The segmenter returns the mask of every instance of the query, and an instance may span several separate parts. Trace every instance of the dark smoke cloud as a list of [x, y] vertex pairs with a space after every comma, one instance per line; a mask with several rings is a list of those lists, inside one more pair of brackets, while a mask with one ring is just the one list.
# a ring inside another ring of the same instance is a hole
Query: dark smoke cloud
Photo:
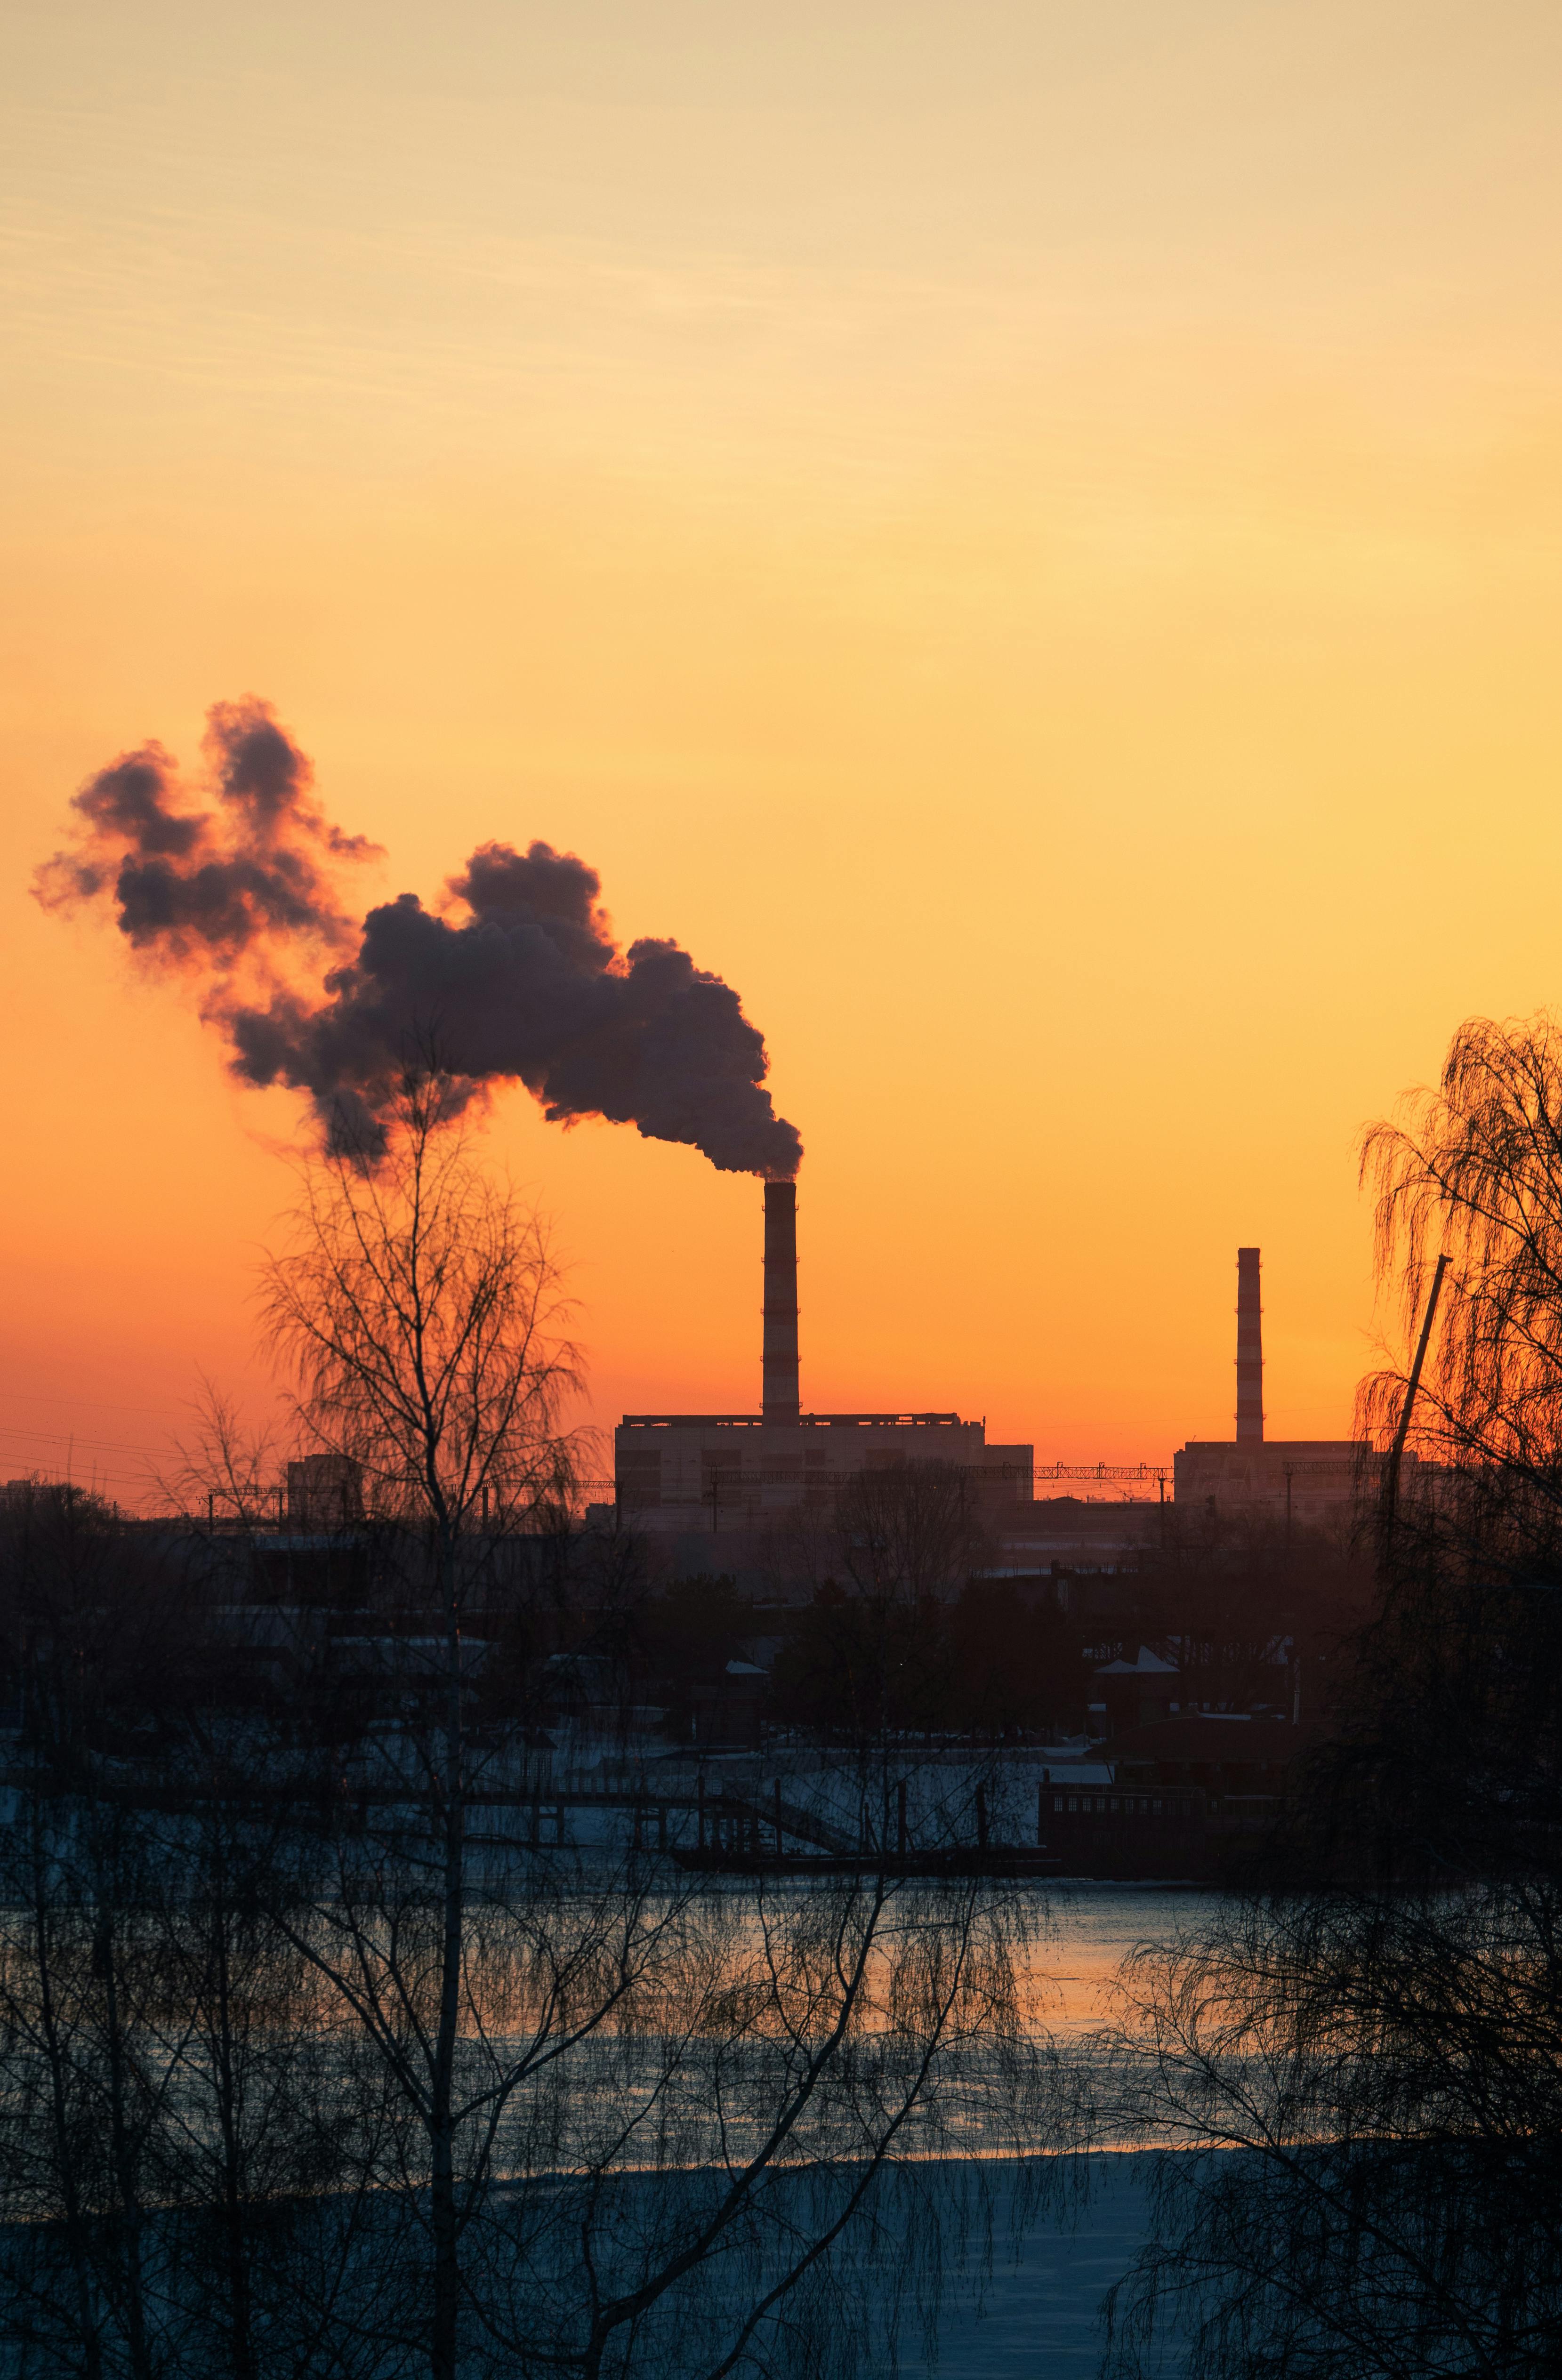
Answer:
[[121, 930], [135, 946], [163, 964], [212, 977], [213, 995], [251, 959], [263, 973], [287, 944], [350, 947], [351, 921], [340, 909], [334, 878], [335, 864], [376, 853], [367, 839], [343, 837], [311, 797], [312, 770], [263, 702], [248, 698], [212, 708], [202, 746], [214, 808], [175, 808], [183, 795], [172, 757], [155, 742], [124, 755], [84, 784], [71, 804], [82, 824], [80, 848], [56, 856], [39, 871], [36, 890], [47, 906], [68, 905], [112, 894]]
[[[500, 842], [482, 844], [448, 889], [465, 915], [431, 913], [411, 893], [377, 907], [353, 930], [339, 908], [333, 865], [372, 848], [337, 834], [309, 800], [309, 766], [263, 704], [253, 701], [214, 709], [207, 740], [220, 803], [215, 815], [172, 808], [173, 763], [155, 745], [125, 757], [86, 785], [74, 803], [84, 822], [83, 848], [42, 870], [41, 896], [53, 904], [115, 898], [121, 932], [151, 957], [203, 977], [203, 1012], [228, 1033], [233, 1070], [246, 1082], [306, 1089], [334, 1144], [370, 1148], [408, 1058], [430, 1049], [473, 1096], [508, 1078], [522, 1081], [557, 1123], [598, 1115], [634, 1125], [646, 1136], [696, 1146], [720, 1169], [790, 1178], [802, 1157], [798, 1133], [772, 1110], [762, 1035], [744, 1017], [737, 994], [672, 941], [643, 939], [621, 952], [599, 904], [600, 880], [583, 861], [535, 841], [524, 854]], [[297, 955], [313, 946], [341, 956], [316, 993], [298, 988]]]

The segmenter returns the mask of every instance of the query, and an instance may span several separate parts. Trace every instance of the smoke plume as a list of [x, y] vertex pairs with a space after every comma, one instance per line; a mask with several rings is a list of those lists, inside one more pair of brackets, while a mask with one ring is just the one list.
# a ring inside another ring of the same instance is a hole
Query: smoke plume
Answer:
[[342, 836], [313, 801], [311, 767], [264, 702], [249, 698], [212, 708], [204, 742], [211, 792], [201, 807], [181, 787], [171, 757], [154, 743], [119, 758], [75, 795], [79, 842], [39, 870], [37, 894], [48, 906], [113, 905], [119, 929], [151, 966], [198, 982], [202, 1014], [225, 1033], [233, 1073], [253, 1086], [286, 1085], [309, 1093], [333, 1146], [372, 1149], [404, 1070], [430, 1050], [470, 1098], [512, 1078], [523, 1082], [556, 1123], [599, 1115], [652, 1137], [696, 1146], [720, 1169], [789, 1179], [802, 1157], [798, 1133], [772, 1110], [763, 1036], [745, 1018], [737, 994], [671, 941], [641, 939], [621, 951], [599, 901], [599, 878], [583, 861], [536, 840], [524, 851], [486, 842], [449, 882], [450, 907], [432, 912], [406, 892], [351, 922], [339, 886], [344, 866], [377, 851], [362, 838]]

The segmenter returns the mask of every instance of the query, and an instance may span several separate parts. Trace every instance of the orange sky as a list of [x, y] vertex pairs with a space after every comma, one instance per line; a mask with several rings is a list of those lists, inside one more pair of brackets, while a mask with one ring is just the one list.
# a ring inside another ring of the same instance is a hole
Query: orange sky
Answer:
[[[212, 699], [262, 693], [312, 753], [333, 814], [388, 848], [371, 892], [434, 892], [478, 839], [545, 837], [595, 864], [621, 934], [672, 934], [740, 989], [808, 1150], [799, 1197], [805, 1405], [957, 1407], [1052, 1458], [1161, 1458], [1186, 1436], [1230, 1433], [1235, 1245], [1264, 1245], [1270, 1431], [1339, 1433], [1373, 1328], [1367, 1220], [1353, 1180], [1358, 1127], [1431, 1071], [1461, 1014], [1527, 1011], [1560, 991], [1557, 601], [1562, 572], [1562, 18], [1554, 6], [1182, 0], [836, 5], [206, 5], [54, 0], [10, 9], [4, 39], [5, 512], [4, 1059], [13, 1160], [5, 1169], [0, 1475], [71, 1459], [128, 1494], [201, 1368], [262, 1403], [246, 1302], [251, 1264], [288, 1189], [274, 1150], [295, 1111], [226, 1085], [216, 1043], [166, 990], [138, 983], [112, 933], [40, 914], [25, 889], [85, 773], [149, 735], [191, 759]], [[757, 1402], [759, 1189], [605, 1125], [561, 1134], [513, 1096], [488, 1139], [572, 1251], [597, 1415]]]

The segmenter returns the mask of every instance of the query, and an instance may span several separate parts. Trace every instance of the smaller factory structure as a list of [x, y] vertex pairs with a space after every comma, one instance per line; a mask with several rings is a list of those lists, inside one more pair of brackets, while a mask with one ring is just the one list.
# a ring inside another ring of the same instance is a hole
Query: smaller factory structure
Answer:
[[[1238, 1282], [1235, 1435], [1232, 1440], [1190, 1440], [1174, 1456], [1174, 1499], [1179, 1507], [1265, 1515], [1300, 1524], [1321, 1524], [1350, 1515], [1378, 1487], [1382, 1458], [1365, 1440], [1268, 1440], [1265, 1435], [1260, 1248], [1244, 1246], [1237, 1250]], [[1402, 1456], [1402, 1476], [1408, 1493], [1418, 1466], [1413, 1452]]]

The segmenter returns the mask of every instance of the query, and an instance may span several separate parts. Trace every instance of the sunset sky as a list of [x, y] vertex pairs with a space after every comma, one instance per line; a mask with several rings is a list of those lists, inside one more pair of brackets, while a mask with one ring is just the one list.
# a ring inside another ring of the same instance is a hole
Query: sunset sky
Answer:
[[[111, 929], [43, 915], [27, 891], [86, 774], [151, 735], [191, 762], [212, 700], [263, 695], [313, 756], [328, 808], [387, 849], [364, 897], [437, 892], [479, 840], [544, 838], [597, 867], [620, 935], [672, 935], [739, 989], [807, 1150], [798, 1193], [805, 1408], [957, 1408], [1052, 1459], [1162, 1459], [1187, 1436], [1231, 1434], [1236, 1245], [1263, 1245], [1270, 1434], [1341, 1435], [1374, 1331], [1368, 1217], [1354, 1181], [1359, 1128], [1435, 1069], [1455, 1023], [1562, 999], [1562, 11], [1539, 0], [1071, 0], [583, 4], [10, 0], [0, 51], [6, 238], [3, 929], [6, 1108], [0, 1476], [65, 1464], [133, 1497], [201, 1370], [264, 1409], [248, 1298], [254, 1261], [287, 1196], [297, 1101], [235, 1089], [189, 1002], [139, 978]], [[758, 1402], [760, 1187], [619, 1126], [549, 1127], [521, 1091], [497, 1104], [486, 1148], [555, 1219], [601, 1423], [627, 1409], [748, 1409]]]

